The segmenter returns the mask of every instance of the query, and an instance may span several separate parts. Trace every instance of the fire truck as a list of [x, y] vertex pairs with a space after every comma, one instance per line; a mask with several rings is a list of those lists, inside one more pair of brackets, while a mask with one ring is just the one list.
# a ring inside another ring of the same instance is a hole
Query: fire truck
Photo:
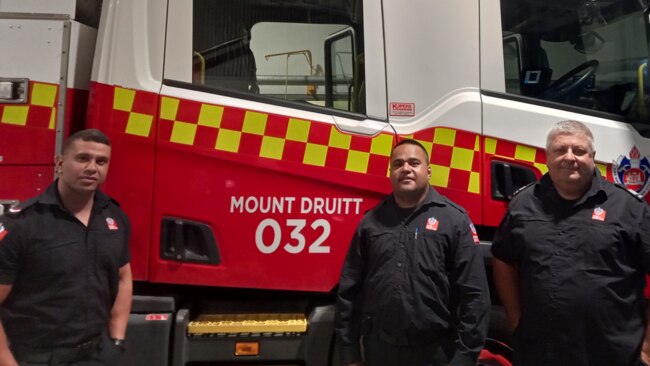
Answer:
[[[650, 27], [647, 0], [408, 0], [0, 0], [0, 211], [41, 192], [54, 180], [53, 160], [66, 136], [82, 128], [99, 128], [112, 138], [112, 168], [103, 189], [119, 201], [132, 220], [131, 260], [136, 292], [127, 338], [129, 343], [124, 364], [153, 365], [261, 364], [322, 365], [339, 364], [333, 333], [337, 281], [352, 233], [363, 214], [391, 191], [387, 177], [390, 149], [399, 138], [415, 138], [431, 152], [432, 187], [466, 208], [478, 230], [489, 264], [489, 241], [515, 191], [545, 174], [545, 134], [554, 122], [571, 118], [586, 123], [595, 134], [597, 167], [603, 176], [645, 196], [650, 188], [650, 105], [647, 67]], [[490, 336], [482, 362], [487, 365], [508, 365], [507, 331], [495, 300]]]

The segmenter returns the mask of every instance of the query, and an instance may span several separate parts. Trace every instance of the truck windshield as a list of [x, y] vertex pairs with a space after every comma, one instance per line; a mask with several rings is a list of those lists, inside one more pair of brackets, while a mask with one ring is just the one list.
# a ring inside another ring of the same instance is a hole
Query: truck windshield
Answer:
[[585, 110], [584, 112], [631, 123], [643, 136], [650, 137], [650, 83], [647, 70], [648, 54], [648, 21], [646, 0], [580, 0], [576, 1], [558, 0], [501, 0], [506, 92], [543, 100], [560, 103]]

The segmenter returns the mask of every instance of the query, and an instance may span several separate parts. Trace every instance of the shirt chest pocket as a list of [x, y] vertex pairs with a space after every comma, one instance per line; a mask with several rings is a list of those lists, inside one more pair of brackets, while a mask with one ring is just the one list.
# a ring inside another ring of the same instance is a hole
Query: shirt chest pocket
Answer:
[[26, 258], [25, 265], [27, 275], [31, 278], [48, 278], [52, 280], [83, 273], [86, 253], [84, 243], [68, 239], [44, 238], [38, 238], [33, 241]]
[[584, 269], [588, 272], [604, 274], [619, 273], [620, 267], [636, 262], [641, 257], [641, 253], [635, 253], [632, 245], [625, 243], [615, 225], [609, 225], [599, 222], [593, 222], [593, 224], [588, 225], [590, 234], [582, 236], [576, 239], [579, 240], [580, 252], [585, 258], [580, 262], [584, 263]]
[[122, 260], [123, 244], [124, 238], [122, 233], [118, 231], [102, 232], [93, 233], [92, 241], [96, 250], [96, 261], [99, 266], [107, 266], [110, 268], [114, 268], [119, 266]]
[[369, 239], [365, 250], [368, 263], [371, 267], [379, 268], [389, 262], [394, 258], [399, 240], [398, 234], [390, 231], [383, 231], [381, 232], [376, 232], [369, 235]]
[[412, 256], [413, 262], [418, 268], [420, 270], [428, 274], [446, 272], [447, 268], [446, 263], [446, 256], [448, 244], [445, 236], [437, 232], [424, 230], [415, 240], [413, 248], [414, 252]]

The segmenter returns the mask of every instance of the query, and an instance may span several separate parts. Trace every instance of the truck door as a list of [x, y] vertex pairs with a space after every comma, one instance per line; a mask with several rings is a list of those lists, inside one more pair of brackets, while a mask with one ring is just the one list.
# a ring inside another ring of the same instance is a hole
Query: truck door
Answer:
[[0, 54], [4, 55], [0, 67], [0, 178], [0, 203], [7, 205], [17, 200], [23, 200], [40, 193], [52, 182], [54, 175], [53, 165], [55, 156], [60, 149], [64, 136], [83, 122], [95, 35], [94, 29], [71, 19], [75, 12], [75, 4], [69, 2], [70, 6], [48, 7], [47, 11], [63, 13], [39, 15], [40, 11], [20, 2], [7, 1], [0, 4]]
[[164, 75], [158, 123], [153, 221], [155, 226], [153, 240], [162, 246], [152, 252], [150, 279], [155, 282], [179, 282], [203, 285], [319, 291], [329, 291], [335, 286], [351, 235], [362, 214], [390, 190], [387, 178], [388, 156], [394, 139], [386, 121], [384, 60], [379, 3], [360, 1], [332, 2], [256, 0], [208, 1], [169, 1]]

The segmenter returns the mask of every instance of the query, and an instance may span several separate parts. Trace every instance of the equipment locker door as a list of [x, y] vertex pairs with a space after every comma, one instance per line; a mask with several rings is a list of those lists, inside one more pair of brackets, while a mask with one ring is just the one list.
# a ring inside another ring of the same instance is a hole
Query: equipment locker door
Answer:
[[15, 199], [22, 200], [40, 193], [53, 179], [53, 166], [55, 153], [60, 147], [63, 130], [64, 108], [59, 107], [65, 103], [68, 56], [70, 33], [70, 22], [67, 17], [54, 15], [38, 17], [28, 16], [16, 13], [0, 13], [0, 54], [2, 58], [0, 65], [0, 178], [0, 200]]

